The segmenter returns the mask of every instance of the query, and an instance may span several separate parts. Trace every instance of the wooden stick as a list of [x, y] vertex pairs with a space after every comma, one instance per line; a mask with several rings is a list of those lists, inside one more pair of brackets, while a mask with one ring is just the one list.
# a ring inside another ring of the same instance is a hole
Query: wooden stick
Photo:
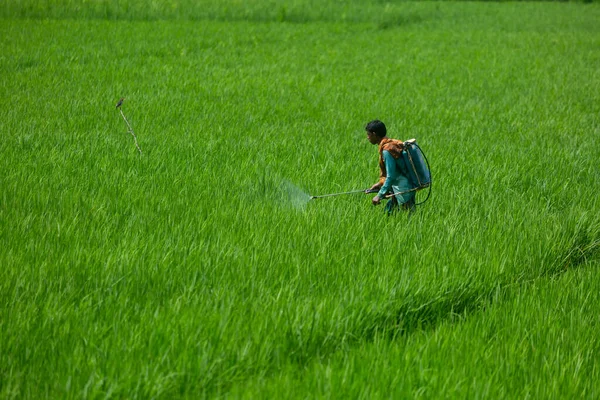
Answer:
[[138, 150], [140, 154], [142, 154], [142, 150], [140, 148], [138, 144], [137, 139], [131, 126], [127, 120], [125, 116], [120, 107], [118, 107], [119, 110], [121, 114], [129, 129], [129, 133], [133, 136], [135, 145]]

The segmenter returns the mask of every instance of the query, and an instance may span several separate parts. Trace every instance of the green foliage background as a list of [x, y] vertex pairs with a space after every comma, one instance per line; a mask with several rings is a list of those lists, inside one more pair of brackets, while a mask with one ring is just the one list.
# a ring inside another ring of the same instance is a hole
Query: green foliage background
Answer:
[[[448, 3], [272, 2], [83, 2], [11, 1], [0, 6], [0, 99], [0, 266], [0, 396], [5, 398], [192, 397], [366, 397], [598, 397], [598, 266], [600, 241], [598, 151], [600, 103], [600, 8], [594, 3]], [[365, 139], [363, 124], [376, 117], [386, 122], [392, 138], [416, 137], [433, 164], [433, 198], [409, 219], [405, 214], [389, 218], [363, 194], [306, 202], [306, 196], [369, 187], [377, 178], [377, 151]], [[144, 153], [140, 156], [114, 103], [125, 96], [124, 110]]]

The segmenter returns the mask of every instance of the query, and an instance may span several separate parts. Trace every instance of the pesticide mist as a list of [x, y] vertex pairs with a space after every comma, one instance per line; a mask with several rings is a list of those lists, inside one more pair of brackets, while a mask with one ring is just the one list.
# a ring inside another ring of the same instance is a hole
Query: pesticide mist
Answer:
[[280, 185], [279, 188], [280, 193], [283, 204], [291, 206], [296, 209], [304, 209], [308, 203], [310, 199], [310, 195], [292, 183], [287, 180], [283, 180]]

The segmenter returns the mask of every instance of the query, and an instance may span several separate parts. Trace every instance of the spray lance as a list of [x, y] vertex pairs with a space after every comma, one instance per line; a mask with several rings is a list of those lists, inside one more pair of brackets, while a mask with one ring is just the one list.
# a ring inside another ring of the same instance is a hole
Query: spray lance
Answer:
[[310, 196], [310, 200], [315, 199], [329, 197], [344, 195], [360, 193], [375, 193], [378, 191], [367, 189], [362, 189], [360, 190], [356, 190], [345, 192], [336, 193], [320, 195], [316, 196]]
[[[345, 192], [336, 193], [320, 195], [316, 196], [310, 196], [310, 200], [315, 199], [329, 197], [344, 195], [362, 193], [367, 194], [372, 193], [376, 193], [379, 191], [377, 190], [366, 189], [362, 189], [360, 190], [356, 190]], [[398, 193], [392, 193], [384, 196], [385, 199], [390, 198], [396, 195], [398, 195], [417, 190], [417, 188], [415, 188], [407, 191], [405, 191]]]

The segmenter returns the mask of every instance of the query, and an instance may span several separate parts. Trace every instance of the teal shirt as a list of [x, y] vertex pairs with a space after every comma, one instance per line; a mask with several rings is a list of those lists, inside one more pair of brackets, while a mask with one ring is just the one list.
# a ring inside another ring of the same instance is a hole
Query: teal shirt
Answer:
[[387, 150], [383, 150], [382, 154], [386, 169], [386, 180], [377, 195], [382, 199], [390, 190], [394, 193], [401, 193], [403, 194], [399, 194], [395, 196], [399, 203], [405, 203], [412, 199], [415, 195], [415, 191], [403, 193], [414, 188], [410, 181], [403, 170], [404, 169], [402, 157], [396, 160]]

